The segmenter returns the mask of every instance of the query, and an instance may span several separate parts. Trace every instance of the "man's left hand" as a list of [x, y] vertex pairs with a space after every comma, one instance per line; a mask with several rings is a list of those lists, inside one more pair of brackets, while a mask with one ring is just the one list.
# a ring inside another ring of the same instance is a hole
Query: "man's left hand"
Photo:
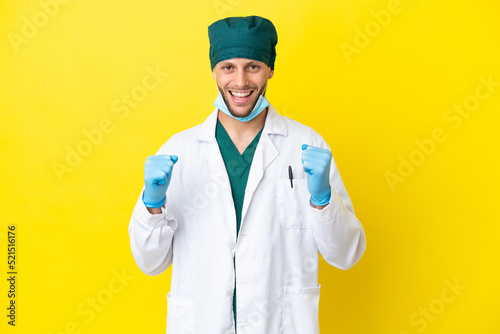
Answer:
[[307, 183], [308, 189], [311, 195], [311, 201], [314, 206], [324, 206], [330, 202], [331, 194], [329, 179], [330, 170], [332, 155], [331, 151], [317, 147], [307, 145], [303, 143], [302, 148], [303, 152], [301, 158], [304, 170], [307, 175]]

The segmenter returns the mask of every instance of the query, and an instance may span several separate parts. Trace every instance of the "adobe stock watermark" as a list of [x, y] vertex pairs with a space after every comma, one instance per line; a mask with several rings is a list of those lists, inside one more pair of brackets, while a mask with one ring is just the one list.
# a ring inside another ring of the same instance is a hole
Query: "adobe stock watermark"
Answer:
[[297, 116], [295, 113], [291, 112], [288, 111], [288, 107], [287, 106], [283, 106], [282, 110], [279, 114], [286, 117], [293, 119]]
[[372, 19], [365, 24], [363, 29], [357, 26], [354, 27], [355, 35], [352, 43], [342, 42], [339, 45], [342, 53], [348, 63], [351, 63], [353, 55], [360, 54], [362, 50], [369, 46], [372, 40], [378, 36], [391, 22], [394, 16], [399, 14], [404, 10], [400, 0], [389, 0], [385, 9], [377, 10], [379, 11], [373, 10], [370, 13]]
[[68, 4], [71, 0], [40, 0], [38, 3], [40, 9], [35, 12], [30, 18], [24, 17], [21, 18], [21, 23], [20, 33], [10, 32], [6, 35], [15, 53], [19, 53], [21, 45], [26, 44], [31, 40], [37, 36], [40, 30], [47, 26], [50, 20], [57, 16], [60, 11], [60, 6]]
[[[414, 140], [416, 148], [405, 156], [401, 155], [398, 156], [399, 165], [395, 171], [385, 171], [384, 176], [387, 183], [393, 193], [396, 189], [396, 185], [403, 182], [414, 174], [417, 167], [421, 166], [426, 160], [436, 152], [437, 147], [445, 142], [448, 138], [447, 131], [441, 127], [437, 127], [431, 131], [431, 135], [426, 138]], [[478, 80], [479, 82], [476, 87], [473, 94], [466, 96], [461, 103], [455, 103], [443, 113], [443, 119], [446, 124], [450, 126], [452, 130], [458, 130], [466, 119], [470, 118], [473, 113], [480, 107], [481, 103], [492, 96], [492, 95], [500, 85], [500, 82], [493, 80], [493, 74], [491, 73], [486, 76], [479, 75]]]
[[[434, 298], [430, 302], [411, 314], [408, 320], [411, 327], [412, 325], [412, 330], [418, 333], [422, 333], [428, 328], [430, 324], [436, 321], [440, 315], [444, 313], [450, 304], [454, 303], [457, 299], [467, 288], [467, 286], [463, 285], [458, 282], [458, 278], [454, 277], [453, 282], [445, 278], [444, 283], [445, 287], [441, 291], [438, 297]], [[402, 331], [398, 334], [412, 334], [408, 331]]]
[[[63, 176], [67, 173], [72, 173], [74, 169], [81, 165], [84, 158], [90, 155], [96, 147], [102, 144], [104, 137], [114, 131], [116, 127], [116, 121], [111, 118], [105, 117], [93, 128], [81, 130], [82, 139], [72, 146], [67, 145], [65, 159], [62, 161], [53, 161], [51, 166], [60, 183], [63, 181]], [[138, 108], [140, 103], [146, 99], [150, 92], [158, 88], [168, 74], [160, 69], [158, 64], [155, 68], [146, 66], [146, 72], [140, 84], [133, 87], [130, 92], [121, 94], [120, 97], [113, 100], [110, 107], [111, 111], [119, 121], [127, 118], [132, 110]]]
[[97, 315], [104, 311], [108, 305], [112, 302], [116, 295], [120, 294], [128, 286], [131, 281], [135, 279], [135, 276], [128, 275], [125, 271], [125, 268], [121, 268], [121, 272], [114, 270], [111, 271], [112, 277], [108, 282], [105, 287], [101, 289], [96, 293], [87, 298], [77, 306], [75, 312], [78, 317], [76, 320], [71, 320], [66, 323], [63, 328], [54, 332], [49, 332], [49, 334], [78, 334], [82, 332], [82, 326], [91, 322], [95, 319]]
[[234, 10], [234, 9], [242, 4], [243, 0], [215, 0], [213, 3], [214, 8], [217, 14], [218, 18], [222, 19], [223, 18], [227, 16], [227, 12], [230, 12]]

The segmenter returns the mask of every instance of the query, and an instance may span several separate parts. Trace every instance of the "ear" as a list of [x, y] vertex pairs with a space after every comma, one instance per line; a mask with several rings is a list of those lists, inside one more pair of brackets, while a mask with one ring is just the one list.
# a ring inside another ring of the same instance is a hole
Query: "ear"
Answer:
[[215, 72], [215, 68], [212, 72], [212, 76], [214, 80], [216, 79]]
[[271, 79], [273, 77], [274, 73], [274, 69], [270, 70], [269, 74], [268, 79]]

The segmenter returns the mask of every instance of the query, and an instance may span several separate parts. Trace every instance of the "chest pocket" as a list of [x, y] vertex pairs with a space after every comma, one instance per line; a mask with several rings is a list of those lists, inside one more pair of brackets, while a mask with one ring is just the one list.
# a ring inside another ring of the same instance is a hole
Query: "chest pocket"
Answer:
[[307, 186], [306, 179], [293, 179], [293, 189], [291, 186], [290, 179], [278, 179], [277, 184], [277, 205], [278, 217], [281, 225], [287, 228], [302, 229], [306, 229], [310, 227], [309, 225], [311, 214], [311, 209], [309, 204], [310, 196]]

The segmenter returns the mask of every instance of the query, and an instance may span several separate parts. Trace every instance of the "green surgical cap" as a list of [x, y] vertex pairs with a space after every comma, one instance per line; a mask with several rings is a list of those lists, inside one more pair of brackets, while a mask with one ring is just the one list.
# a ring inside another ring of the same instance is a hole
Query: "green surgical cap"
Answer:
[[211, 70], [221, 61], [233, 58], [244, 58], [251, 59], [263, 62], [273, 69], [276, 56], [277, 32], [272, 22], [267, 19], [257, 16], [249, 16], [245, 17], [230, 17], [219, 20], [215, 22], [208, 27], [208, 32], [210, 44], [210, 54]]

